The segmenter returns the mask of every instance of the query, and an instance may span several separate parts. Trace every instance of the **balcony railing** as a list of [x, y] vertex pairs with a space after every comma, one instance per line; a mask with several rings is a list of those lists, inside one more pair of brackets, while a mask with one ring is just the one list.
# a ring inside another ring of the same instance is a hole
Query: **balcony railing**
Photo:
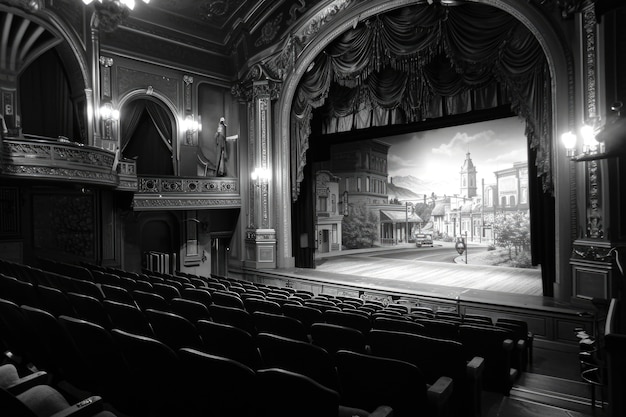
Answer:
[[118, 190], [134, 192], [133, 204], [134, 210], [188, 210], [214, 208], [241, 208], [240, 184], [239, 179], [234, 177], [177, 177], [137, 176], [136, 161], [116, 158], [115, 153], [104, 149], [61, 140], [32, 136], [12, 138], [3, 138], [0, 159], [0, 177], [22, 178], [103, 185], [112, 187]]
[[135, 171], [134, 161], [126, 161], [119, 165], [123, 169], [119, 174], [114, 166], [116, 162], [115, 153], [107, 150], [72, 142], [41, 137], [24, 135], [24, 137], [6, 138], [2, 140], [2, 154], [0, 160], [0, 174], [4, 176], [105, 185], [121, 189], [136, 190], [136, 175], [131, 174]]
[[161, 210], [165, 208], [172, 209], [183, 209], [188, 210], [214, 208], [241, 208], [240, 184], [238, 178], [228, 177], [168, 177], [140, 176], [138, 180], [138, 188], [133, 203], [135, 210]]

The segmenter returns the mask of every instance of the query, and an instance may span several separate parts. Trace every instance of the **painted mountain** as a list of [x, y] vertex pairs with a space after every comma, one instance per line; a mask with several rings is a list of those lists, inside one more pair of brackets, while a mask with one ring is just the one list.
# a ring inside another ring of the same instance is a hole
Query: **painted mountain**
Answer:
[[387, 193], [390, 201], [396, 199], [400, 201], [414, 201], [418, 200], [423, 199], [424, 194], [418, 194], [414, 192], [409, 188], [410, 184], [407, 183], [407, 187], [403, 181], [400, 181], [400, 185], [396, 182], [396, 178], [412, 178], [418, 181], [420, 181], [419, 179], [412, 177], [394, 177], [393, 183], [387, 183]]
[[[446, 194], [445, 190], [450, 188], [450, 184], [425, 181], [410, 175], [408, 176], [396, 176], [391, 179], [393, 183], [388, 183], [388, 190], [389, 198], [392, 199], [396, 196], [392, 194], [392, 189], [394, 194], [398, 189], [398, 200], [413, 200], [421, 198], [425, 195], [429, 198], [433, 192], [439, 196]], [[406, 193], [407, 197], [400, 197]], [[453, 193], [447, 193], [450, 195]]]

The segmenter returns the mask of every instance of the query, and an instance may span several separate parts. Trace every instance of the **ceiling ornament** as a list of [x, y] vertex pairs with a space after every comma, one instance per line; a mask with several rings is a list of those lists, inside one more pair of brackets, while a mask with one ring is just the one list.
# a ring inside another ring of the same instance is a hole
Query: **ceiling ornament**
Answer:
[[[131, 11], [135, 8], [135, 0], [96, 0], [82, 0], [85, 5], [88, 5], [94, 3], [94, 8], [97, 19], [98, 28], [105, 32], [112, 32], [129, 16]], [[147, 4], [151, 0], [142, 0], [142, 2]]]
[[10, 6], [17, 7], [32, 13], [37, 12], [44, 7], [43, 0], [7, 0], [3, 2]]
[[245, 0], [212, 0], [208, 1], [205, 1], [200, 4], [197, 9], [201, 20], [220, 25], [222, 24], [231, 18], [231, 14], [239, 8], [244, 1]]
[[200, 7], [201, 13], [202, 13], [202, 17], [206, 19], [210, 19], [216, 17], [223, 17], [229, 10], [229, 3], [225, 1], [221, 0], [213, 1], [203, 3]]
[[258, 47], [270, 44], [276, 36], [280, 28], [283, 18], [283, 14], [281, 13], [269, 22], [264, 25], [261, 31], [261, 35], [254, 43], [255, 47]]

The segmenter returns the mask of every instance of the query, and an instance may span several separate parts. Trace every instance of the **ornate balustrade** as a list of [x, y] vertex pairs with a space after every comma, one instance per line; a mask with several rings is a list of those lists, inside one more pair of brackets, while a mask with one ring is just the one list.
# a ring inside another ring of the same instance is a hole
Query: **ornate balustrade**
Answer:
[[7, 177], [68, 182], [109, 186], [122, 191], [134, 192], [133, 204], [134, 210], [190, 210], [214, 208], [241, 208], [240, 184], [238, 178], [224, 177], [169, 177], [137, 176], [136, 162], [128, 159], [117, 159], [115, 153], [104, 149], [55, 139], [27, 136], [29, 137], [3, 138], [2, 143], [0, 161], [0, 177]]
[[170, 209], [193, 210], [215, 208], [241, 208], [240, 186], [238, 178], [224, 177], [214, 177], [210, 178], [198, 177], [155, 177], [141, 176], [138, 180], [138, 188], [135, 194], [133, 204], [135, 210], [159, 210]]
[[121, 172], [117, 172], [115, 153], [104, 149], [71, 142], [46, 138], [25, 136], [27, 137], [5, 138], [2, 141], [0, 164], [0, 175], [5, 176], [69, 182], [76, 182], [88, 184], [98, 184], [126, 190], [134, 191], [137, 186], [135, 161], [125, 161], [120, 164]]

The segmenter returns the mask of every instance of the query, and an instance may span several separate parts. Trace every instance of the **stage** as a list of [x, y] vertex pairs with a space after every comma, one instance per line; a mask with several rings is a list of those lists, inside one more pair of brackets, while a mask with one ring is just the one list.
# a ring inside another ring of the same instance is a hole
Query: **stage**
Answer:
[[486, 314], [495, 318], [500, 317], [520, 318], [528, 321], [534, 334], [547, 340], [569, 342], [574, 341], [574, 327], [582, 327], [591, 330], [594, 324], [593, 315], [589, 313], [589, 306], [571, 304], [542, 295], [541, 271], [534, 269], [513, 268], [466, 264], [388, 259], [372, 256], [372, 250], [349, 251], [316, 257], [316, 268], [285, 268], [262, 270], [246, 270], [240, 271], [246, 278], [269, 285], [284, 286], [320, 293], [377, 299], [387, 302], [401, 302], [416, 305], [426, 305], [441, 309], [454, 310], [462, 314]]

